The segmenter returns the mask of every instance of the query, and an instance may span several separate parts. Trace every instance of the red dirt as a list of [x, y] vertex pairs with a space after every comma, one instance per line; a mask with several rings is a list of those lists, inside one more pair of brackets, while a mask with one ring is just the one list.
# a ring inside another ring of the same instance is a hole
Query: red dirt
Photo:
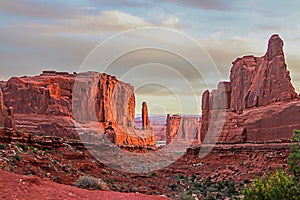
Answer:
[[143, 194], [135, 193], [122, 193], [110, 191], [86, 190], [67, 185], [60, 184], [52, 182], [46, 179], [42, 179], [34, 176], [26, 176], [18, 175], [1, 170], [0, 171], [0, 199], [4, 199], [11, 200], [9, 199], [28, 200], [46, 199], [48, 200], [55, 199], [74, 200], [95, 199], [116, 200], [114, 199], [123, 200], [128, 200], [126, 199], [135, 200], [167, 200], [167, 197], [159, 196], [152, 196]]

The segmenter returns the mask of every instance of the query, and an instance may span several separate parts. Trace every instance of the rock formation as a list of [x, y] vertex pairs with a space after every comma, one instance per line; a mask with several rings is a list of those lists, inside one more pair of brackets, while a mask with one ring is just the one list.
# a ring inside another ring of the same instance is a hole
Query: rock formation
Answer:
[[300, 128], [300, 102], [293, 86], [290, 81], [291, 79], [285, 63], [283, 49], [283, 42], [278, 35], [273, 35], [269, 41], [266, 54], [262, 57], [246, 56], [235, 60], [231, 69], [230, 82], [222, 82], [218, 84], [218, 88], [211, 92], [205, 91], [202, 96], [201, 142], [207, 136], [206, 142], [240, 143], [243, 142], [265, 142], [283, 140], [289, 140], [293, 128]]
[[13, 112], [13, 108], [11, 107], [8, 108], [4, 105], [3, 94], [0, 86], [0, 126], [8, 128], [12, 128], [15, 129], [15, 122]]
[[142, 127], [143, 129], [147, 129], [150, 128], [150, 122], [149, 118], [148, 111], [147, 103], [145, 102], [143, 102], [142, 105]]
[[[5, 82], [1, 82], [0, 86], [3, 92], [3, 101], [6, 106], [14, 109], [17, 128], [23, 130], [34, 132], [40, 134], [63, 136], [74, 138], [78, 137], [78, 123], [85, 127], [82, 130], [88, 131], [89, 124], [93, 123], [97, 125], [99, 132], [103, 133], [106, 126], [111, 122], [116, 131], [116, 143], [129, 143], [133, 140], [138, 142], [139, 145], [148, 144], [154, 145], [152, 135], [150, 143], [146, 138], [140, 138], [134, 135], [134, 139], [128, 137], [124, 129], [131, 128], [130, 131], [134, 131], [134, 119], [135, 99], [133, 86], [118, 80], [113, 76], [102, 73], [92, 72], [77, 73], [70, 74], [66, 72], [44, 71], [41, 75], [32, 77], [14, 77]], [[116, 127], [121, 125], [121, 129]]]
[[197, 117], [187, 116], [174, 115], [170, 116], [168, 113], [166, 123], [166, 133], [167, 139], [166, 143], [168, 144], [172, 142], [175, 138], [179, 141], [191, 142], [198, 137], [198, 126], [199, 126]]
[[235, 60], [231, 69], [230, 81], [232, 89], [231, 98], [231, 103], [230, 107], [232, 111], [241, 112], [246, 108], [269, 105], [271, 103], [286, 100], [293, 99], [298, 96], [296, 93], [294, 88], [290, 82], [290, 75], [286, 68], [283, 50], [283, 42], [278, 35], [273, 35], [269, 40], [267, 52], [263, 57], [246, 56]]
[[178, 131], [181, 124], [181, 116], [177, 115], [172, 115], [171, 117], [169, 113], [167, 116], [166, 123], [166, 133], [167, 139], [166, 144], [167, 144], [171, 143], [177, 134], [177, 130]]

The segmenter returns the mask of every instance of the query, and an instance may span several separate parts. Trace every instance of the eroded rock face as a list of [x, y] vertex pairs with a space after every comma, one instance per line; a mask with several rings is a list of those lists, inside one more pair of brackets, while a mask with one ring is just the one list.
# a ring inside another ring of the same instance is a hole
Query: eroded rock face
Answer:
[[168, 144], [171, 143], [177, 134], [177, 130], [178, 131], [181, 124], [181, 116], [177, 115], [172, 115], [172, 116], [168, 114], [167, 116], [166, 123], [166, 133], [167, 139], [166, 143]]
[[12, 107], [7, 108], [4, 103], [2, 90], [0, 86], [0, 126], [8, 128], [12, 128], [15, 129], [15, 123], [13, 109]]
[[234, 61], [231, 70], [230, 81], [232, 88], [230, 108], [235, 112], [241, 112], [246, 108], [251, 108], [259, 106], [264, 106], [274, 102], [298, 98], [295, 90], [290, 81], [291, 79], [288, 71], [286, 67], [283, 50], [283, 42], [278, 35], [273, 35], [269, 40], [267, 52], [263, 57], [245, 56]]
[[148, 114], [148, 109], [147, 104], [148, 103], [144, 102], [142, 104], [142, 125], [143, 129], [149, 129], [150, 127], [150, 122]]
[[[230, 82], [223, 82], [219, 83], [218, 88], [211, 92], [205, 91], [202, 96], [201, 142], [204, 141], [205, 136], [209, 136], [205, 140], [206, 144], [215, 142], [228, 143], [259, 142], [284, 141], [289, 140], [293, 129], [300, 128], [300, 117], [298, 96], [290, 81], [291, 79], [285, 63], [283, 49], [283, 42], [278, 35], [273, 35], [268, 42], [268, 48], [266, 53], [263, 57], [245, 56], [235, 60], [231, 69]], [[293, 104], [289, 103], [292, 100]]]
[[190, 143], [195, 142], [193, 141], [199, 137], [198, 130], [199, 125], [198, 122], [199, 121], [197, 117], [187, 116], [173, 115], [169, 115], [168, 113], [166, 123], [166, 133], [167, 139], [166, 143], [168, 144], [172, 142], [176, 138], [178, 142], [182, 141]]
[[[78, 133], [81, 134], [78, 128], [78, 123], [83, 125], [84, 133], [89, 131], [88, 125], [92, 123], [96, 124], [98, 131], [96, 132], [104, 133], [104, 129], [110, 121], [116, 130], [116, 143], [120, 144], [124, 142], [130, 144], [130, 141], [138, 141], [138, 145], [149, 144], [154, 145], [152, 136], [149, 143], [147, 138], [141, 138], [135, 135], [134, 140], [129, 138], [124, 130], [128, 128], [134, 132], [134, 115], [135, 103], [134, 88], [130, 84], [124, 83], [118, 80], [114, 76], [93, 72], [87, 72], [76, 74], [70, 74], [65, 72], [43, 71], [42, 75], [31, 77], [14, 77], [5, 82], [0, 83], [3, 91], [3, 103], [9, 107], [14, 109], [17, 128], [21, 130], [50, 135], [65, 136], [73, 138], [78, 138]], [[120, 126], [124, 128], [116, 128]]]

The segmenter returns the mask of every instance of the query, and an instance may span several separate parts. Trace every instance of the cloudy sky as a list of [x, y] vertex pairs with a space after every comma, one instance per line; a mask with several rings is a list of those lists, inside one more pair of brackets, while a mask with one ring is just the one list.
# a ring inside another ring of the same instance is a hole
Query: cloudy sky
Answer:
[[228, 80], [231, 63], [235, 59], [244, 55], [252, 55], [261, 56], [265, 53], [268, 37], [277, 32], [285, 42], [284, 49], [293, 84], [300, 93], [300, 11], [300, 1], [296, 0], [283, 1], [275, 0], [260, 1], [256, 0], [243, 1], [233, 0], [151, 0], [147, 1], [143, 0], [74, 0], [70, 1], [46, 0], [0, 0], [0, 80], [7, 80], [12, 76], [35, 75], [46, 69], [61, 71], [77, 72], [90, 70], [105, 71], [115, 75], [120, 79], [135, 86], [137, 102], [137, 113], [139, 113], [141, 102], [146, 100], [151, 114], [162, 113], [188, 113], [195, 114], [200, 112], [200, 101], [201, 93], [206, 89], [212, 89], [221, 80]]

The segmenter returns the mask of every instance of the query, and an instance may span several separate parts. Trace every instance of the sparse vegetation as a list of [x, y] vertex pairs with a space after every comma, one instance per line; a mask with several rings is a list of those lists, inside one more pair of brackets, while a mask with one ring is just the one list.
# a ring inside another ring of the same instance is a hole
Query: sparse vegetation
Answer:
[[227, 181], [212, 182], [211, 178], [209, 177], [201, 181], [196, 177], [198, 176], [192, 175], [190, 178], [185, 176], [181, 174], [179, 174], [177, 184], [169, 184], [169, 186], [170, 190], [175, 192], [175, 194], [179, 192], [179, 196], [173, 196], [174, 199], [195, 199], [195, 196], [199, 197], [202, 199], [223, 199], [227, 198], [232, 199], [236, 199], [240, 193], [238, 189], [235, 184], [235, 183]]

